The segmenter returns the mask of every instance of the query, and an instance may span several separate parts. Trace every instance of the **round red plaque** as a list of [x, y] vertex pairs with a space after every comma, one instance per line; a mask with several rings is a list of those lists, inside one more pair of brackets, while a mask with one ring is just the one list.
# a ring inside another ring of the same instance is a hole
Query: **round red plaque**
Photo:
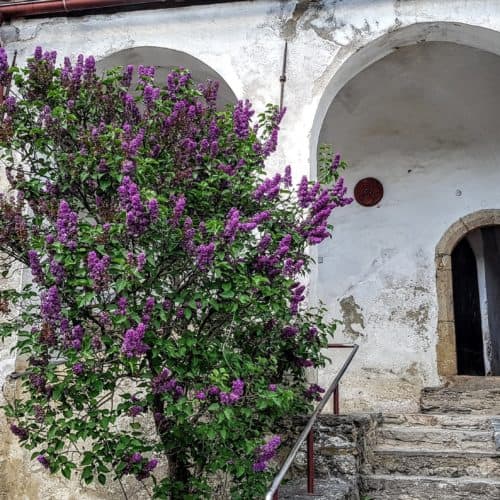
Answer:
[[359, 204], [363, 206], [370, 207], [375, 205], [380, 202], [383, 196], [383, 187], [381, 183], [376, 179], [371, 177], [362, 179], [357, 183], [354, 189], [354, 196], [356, 200]]

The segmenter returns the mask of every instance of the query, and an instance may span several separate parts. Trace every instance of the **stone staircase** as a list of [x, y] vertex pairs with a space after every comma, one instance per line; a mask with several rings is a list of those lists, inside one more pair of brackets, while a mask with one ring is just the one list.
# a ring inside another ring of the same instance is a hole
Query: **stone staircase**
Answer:
[[360, 482], [361, 498], [377, 500], [453, 500], [457, 499], [482, 500], [500, 500], [500, 451], [495, 444], [500, 445], [500, 377], [485, 378], [473, 377], [458, 377], [445, 387], [423, 389], [421, 399], [421, 413], [408, 415], [383, 415], [381, 423], [377, 430], [377, 438], [361, 470]]

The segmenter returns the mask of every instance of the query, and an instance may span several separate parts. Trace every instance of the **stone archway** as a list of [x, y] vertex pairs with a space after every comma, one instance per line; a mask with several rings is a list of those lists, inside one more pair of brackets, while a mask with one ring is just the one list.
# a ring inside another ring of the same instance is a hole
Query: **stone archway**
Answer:
[[449, 227], [444, 234], [436, 247], [435, 259], [436, 269], [436, 285], [438, 308], [437, 341], [436, 349], [438, 374], [443, 377], [457, 375], [457, 350], [455, 332], [455, 325], [451, 254], [459, 241], [472, 231], [482, 227], [500, 225], [500, 209], [485, 209], [470, 214], [461, 218]]

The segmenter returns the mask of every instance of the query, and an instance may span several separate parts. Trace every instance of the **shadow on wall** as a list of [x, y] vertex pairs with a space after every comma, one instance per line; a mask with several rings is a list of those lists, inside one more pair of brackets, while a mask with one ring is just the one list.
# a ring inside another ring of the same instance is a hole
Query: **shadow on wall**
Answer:
[[219, 92], [218, 107], [223, 109], [226, 104], [235, 103], [237, 99], [233, 91], [218, 73], [209, 66], [193, 56], [186, 53], [166, 48], [158, 47], [144, 46], [142, 47], [135, 47], [116, 52], [99, 60], [97, 64], [98, 71], [103, 71], [118, 66], [124, 67], [128, 65], [132, 65], [137, 68], [139, 65], [148, 66], [154, 66], [156, 70], [155, 80], [160, 83], [165, 82], [167, 75], [172, 69], [179, 68], [184, 68], [189, 70], [195, 82], [203, 82], [207, 80], [218, 81], [220, 85]]

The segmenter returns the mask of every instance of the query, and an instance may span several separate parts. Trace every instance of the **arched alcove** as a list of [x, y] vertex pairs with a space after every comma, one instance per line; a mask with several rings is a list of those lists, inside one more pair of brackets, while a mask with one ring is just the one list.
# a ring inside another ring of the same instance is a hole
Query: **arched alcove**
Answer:
[[220, 85], [219, 90], [218, 106], [222, 108], [227, 104], [236, 102], [237, 99], [233, 91], [220, 75], [214, 69], [195, 57], [189, 54], [175, 50], [161, 47], [143, 46], [125, 49], [114, 53], [101, 59], [97, 63], [97, 69], [100, 71], [118, 66], [134, 65], [136, 67], [140, 65], [149, 66], [154, 66], [156, 69], [155, 80], [161, 83], [165, 82], [167, 74], [174, 68], [185, 68], [189, 70], [195, 82], [203, 82], [207, 80], [218, 81]]
[[436, 243], [451, 224], [469, 213], [479, 212], [485, 207], [500, 207], [496, 186], [500, 181], [500, 172], [498, 168], [500, 116], [497, 112], [497, 84], [500, 79], [500, 33], [471, 26], [438, 23], [413, 26], [389, 34], [361, 49], [340, 67], [326, 91], [316, 117], [311, 146], [316, 151], [318, 144], [332, 143], [350, 166], [345, 173], [345, 181], [351, 192], [358, 181], [368, 177], [376, 177], [383, 185], [385, 195], [375, 207], [365, 207], [355, 202], [349, 208], [334, 213], [335, 236], [320, 248], [314, 287], [317, 295], [344, 324], [339, 330], [341, 340], [362, 342], [358, 364], [349, 378], [353, 396], [371, 401], [411, 397], [417, 399], [421, 386], [438, 384], [440, 376], [457, 375], [455, 329], [449, 318], [453, 318], [453, 301], [438, 304], [436, 293], [447, 279], [447, 293], [452, 295], [451, 253], [459, 238], [448, 254], [449, 270], [436, 280], [435, 255]]

